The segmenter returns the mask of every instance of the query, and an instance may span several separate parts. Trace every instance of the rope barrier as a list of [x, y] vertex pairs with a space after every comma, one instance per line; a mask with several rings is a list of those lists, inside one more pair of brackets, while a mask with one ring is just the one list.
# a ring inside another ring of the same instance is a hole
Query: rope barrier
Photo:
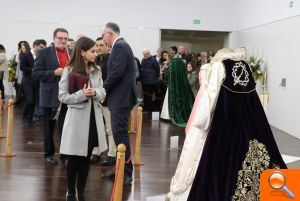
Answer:
[[[135, 146], [132, 146], [131, 154], [129, 158], [125, 162], [125, 154], [126, 148], [124, 144], [120, 144], [118, 147], [117, 160], [115, 175], [114, 183], [111, 195], [110, 201], [121, 201], [122, 199], [123, 184], [124, 176], [124, 169], [125, 163], [127, 164], [131, 161], [132, 153], [136, 154], [135, 155], [135, 158], [134, 165], [144, 165], [144, 164], [140, 162], [140, 156], [141, 140], [142, 122], [143, 114], [142, 112], [143, 110], [141, 106], [138, 107], [136, 122], [136, 133]], [[134, 114], [135, 115], [136, 113], [134, 112], [136, 107], [131, 111], [131, 115]], [[130, 118], [129, 126], [133, 121], [132, 116]]]
[[140, 157], [141, 141], [141, 137], [142, 125], [143, 115], [142, 111], [143, 113], [143, 109], [140, 105], [138, 108], [137, 126], [136, 136], [135, 147], [135, 156], [134, 165], [144, 165], [144, 164], [140, 162]]
[[[0, 116], [3, 116], [7, 111], [8, 113], [9, 106], [5, 107], [6, 108], [2, 107], [1, 108], [2, 112], [1, 110]], [[2, 109], [3, 109], [4, 110], [2, 110]]]
[[123, 184], [124, 178], [124, 172], [125, 160], [125, 156], [126, 146], [123, 144], [119, 144], [117, 150], [118, 150], [117, 157], [117, 161], [115, 174], [115, 178], [112, 192], [110, 201], [121, 201], [122, 199]]
[[[162, 101], [164, 101], [164, 98], [159, 96], [155, 96], [155, 99]], [[143, 92], [144, 95], [151, 96], [151, 98], [153, 94], [147, 93], [148, 92]]]
[[12, 153], [12, 148], [11, 139], [13, 124], [13, 99], [10, 99], [8, 103], [8, 115], [7, 128], [7, 132], [6, 137], [7, 135], [6, 142], [6, 152], [1, 154], [0, 155], [0, 156], [5, 157], [12, 157], [16, 155]]

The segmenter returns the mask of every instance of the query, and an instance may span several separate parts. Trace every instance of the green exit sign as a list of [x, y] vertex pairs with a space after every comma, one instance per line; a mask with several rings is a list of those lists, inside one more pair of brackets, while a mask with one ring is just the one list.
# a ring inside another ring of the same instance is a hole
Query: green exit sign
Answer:
[[293, 0], [291, 0], [289, 3], [289, 7], [292, 8], [293, 6]]
[[198, 19], [194, 19], [193, 22], [193, 24], [200, 24], [200, 20]]

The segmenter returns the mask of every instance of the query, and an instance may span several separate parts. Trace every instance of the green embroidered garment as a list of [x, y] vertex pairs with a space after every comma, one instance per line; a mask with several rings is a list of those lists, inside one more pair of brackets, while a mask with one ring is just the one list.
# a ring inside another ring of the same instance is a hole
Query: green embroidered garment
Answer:
[[168, 105], [170, 118], [172, 122], [176, 125], [180, 126], [185, 127], [187, 123], [193, 106], [194, 100], [194, 96], [189, 84], [186, 73], [186, 69], [185, 64], [182, 59], [178, 58], [174, 58], [171, 63], [170, 67], [168, 69]]

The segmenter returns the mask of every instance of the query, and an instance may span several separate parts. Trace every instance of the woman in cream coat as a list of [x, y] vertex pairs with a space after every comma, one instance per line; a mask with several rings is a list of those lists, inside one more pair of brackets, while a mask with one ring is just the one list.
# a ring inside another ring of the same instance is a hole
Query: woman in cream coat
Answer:
[[[68, 189], [66, 197], [67, 201], [75, 201], [76, 191], [77, 190], [77, 200], [80, 201], [84, 201], [84, 191], [89, 169], [89, 160], [94, 146], [99, 146], [100, 153], [107, 149], [103, 119], [101, 111], [101, 106], [100, 102], [104, 101], [106, 94], [105, 90], [102, 86], [103, 84], [101, 72], [100, 68], [90, 64], [95, 61], [97, 54], [96, 42], [86, 37], [83, 37], [78, 40], [71, 56], [69, 66], [64, 69], [59, 85], [59, 100], [63, 103], [67, 104], [68, 108], [64, 123], [61, 142], [60, 153], [68, 156], [67, 172], [68, 184]], [[77, 189], [75, 188], [76, 179], [77, 181]]]

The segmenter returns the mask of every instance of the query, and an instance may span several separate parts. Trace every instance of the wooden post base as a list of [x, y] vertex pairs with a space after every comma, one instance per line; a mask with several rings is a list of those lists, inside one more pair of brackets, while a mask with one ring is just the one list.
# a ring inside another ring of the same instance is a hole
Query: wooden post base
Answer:
[[1, 152], [0, 157], [13, 157], [17, 155], [13, 153], [10, 154], [2, 153]]

